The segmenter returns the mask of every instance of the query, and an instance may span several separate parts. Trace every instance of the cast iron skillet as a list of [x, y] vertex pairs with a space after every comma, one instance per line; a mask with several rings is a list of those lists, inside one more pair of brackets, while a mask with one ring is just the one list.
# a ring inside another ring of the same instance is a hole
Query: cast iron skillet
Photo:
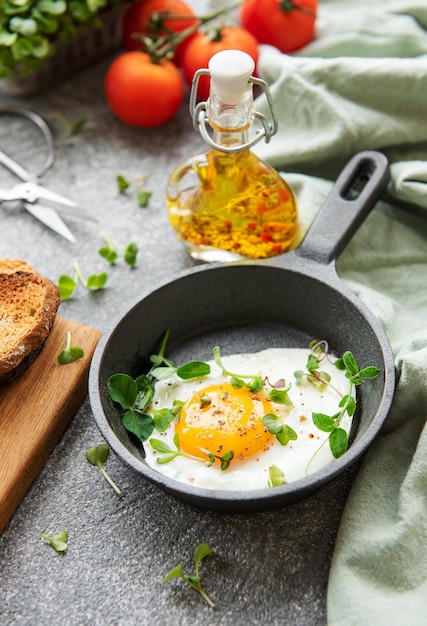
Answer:
[[[394, 391], [394, 365], [392, 351], [380, 323], [367, 308], [340, 280], [335, 269], [335, 261], [386, 187], [389, 174], [387, 158], [379, 152], [367, 151], [358, 154], [346, 165], [300, 246], [293, 251], [269, 260], [198, 266], [141, 293], [139, 299], [100, 341], [92, 362], [89, 380], [90, 401], [97, 425], [112, 449], [132, 468], [173, 496], [201, 508], [229, 513], [262, 511], [283, 507], [308, 496], [338, 475], [364, 453], [377, 434], [389, 410]], [[121, 413], [108, 397], [107, 380], [113, 374], [124, 371], [134, 377], [149, 370], [148, 358], [156, 349], [166, 329], [170, 329], [168, 357], [178, 365], [188, 360], [212, 358], [212, 348], [219, 344], [222, 355], [248, 351], [254, 352], [269, 347], [307, 347], [312, 339], [326, 339], [332, 351], [340, 355], [347, 350], [352, 351], [360, 367], [376, 364], [381, 370], [381, 375], [359, 387], [358, 409], [349, 450], [328, 467], [298, 481], [282, 486], [254, 491], [227, 492], [197, 488], [162, 476], [145, 463], [142, 447], [122, 426]]]

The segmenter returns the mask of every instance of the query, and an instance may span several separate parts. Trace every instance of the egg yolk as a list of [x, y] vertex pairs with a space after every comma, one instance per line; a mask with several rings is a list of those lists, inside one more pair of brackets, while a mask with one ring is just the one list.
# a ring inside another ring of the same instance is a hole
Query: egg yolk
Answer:
[[175, 429], [179, 436], [181, 449], [187, 453], [205, 460], [207, 451], [216, 455], [221, 455], [230, 451], [234, 452], [233, 464], [236, 460], [242, 460], [266, 448], [274, 438], [262, 424], [262, 417], [267, 413], [271, 412], [271, 402], [260, 393], [253, 393], [246, 387], [239, 389], [235, 389], [228, 383], [207, 387], [196, 393], [187, 400], [180, 412], [179, 423], [175, 424]]

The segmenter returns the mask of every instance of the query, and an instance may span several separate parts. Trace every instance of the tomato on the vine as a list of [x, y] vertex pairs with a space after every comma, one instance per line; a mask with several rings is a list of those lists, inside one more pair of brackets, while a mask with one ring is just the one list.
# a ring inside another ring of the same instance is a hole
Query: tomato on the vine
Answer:
[[303, 47], [312, 41], [315, 35], [315, 26], [318, 4], [318, 0], [245, 0], [240, 11], [240, 22], [242, 26], [254, 35], [260, 44], [270, 44], [285, 53], [293, 52]]
[[[194, 74], [199, 68], [208, 68], [208, 63], [211, 57], [218, 52], [225, 50], [235, 49], [243, 51], [250, 55], [256, 64], [259, 56], [258, 42], [253, 35], [243, 28], [230, 26], [211, 32], [203, 32], [199, 31], [188, 43], [183, 53], [181, 60], [181, 64], [187, 84], [191, 85]], [[201, 100], [206, 100], [209, 94], [209, 78], [203, 75], [199, 81], [198, 96]]]
[[174, 63], [165, 59], [158, 63], [152, 61], [147, 53], [139, 51], [130, 51], [122, 54], [113, 61], [106, 74], [104, 86], [106, 99], [110, 108], [118, 118], [127, 123], [134, 126], [147, 128], [157, 126], [169, 120], [177, 111], [184, 97], [184, 83], [180, 72]]
[[[198, 23], [193, 11], [186, 3], [181, 0], [138, 0], [130, 5], [124, 15], [122, 29], [122, 45], [127, 50], [144, 50], [144, 45], [140, 39], [133, 35], [138, 34], [153, 37], [163, 36], [169, 33], [178, 33], [192, 26], [196, 26]], [[158, 16], [159, 13], [167, 13], [183, 17], [178, 19], [161, 19], [157, 24], [152, 22], [152, 16]], [[178, 55], [180, 48], [183, 44], [179, 44], [177, 48], [176, 55]], [[148, 27], [152, 25], [153, 30]], [[184, 18], [188, 15], [188, 19]]]

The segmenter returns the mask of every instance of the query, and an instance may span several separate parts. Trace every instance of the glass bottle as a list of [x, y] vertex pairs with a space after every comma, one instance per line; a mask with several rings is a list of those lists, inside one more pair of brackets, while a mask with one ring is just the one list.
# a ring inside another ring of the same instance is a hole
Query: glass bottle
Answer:
[[[275, 256], [289, 249], [296, 231], [297, 209], [295, 198], [291, 188], [276, 170], [255, 155], [250, 148], [264, 137], [267, 142], [278, 129], [271, 104], [271, 98], [266, 83], [252, 76], [254, 69], [253, 59], [245, 53], [237, 50], [227, 50], [214, 54], [209, 63], [209, 69], [196, 71], [190, 99], [190, 107], [195, 127], [210, 146], [210, 150], [194, 156], [177, 166], [170, 174], [167, 185], [167, 199], [169, 220], [177, 235], [184, 243], [190, 255], [196, 260], [208, 262], [224, 262], [248, 258], [257, 259]], [[254, 109], [253, 84], [259, 85], [265, 90], [270, 106], [272, 123]], [[205, 74], [211, 75], [208, 101], [196, 104], [198, 79]]]

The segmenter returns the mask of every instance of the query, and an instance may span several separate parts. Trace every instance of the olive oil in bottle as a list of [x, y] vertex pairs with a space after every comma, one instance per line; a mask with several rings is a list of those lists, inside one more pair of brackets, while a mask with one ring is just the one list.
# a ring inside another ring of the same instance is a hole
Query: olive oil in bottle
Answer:
[[[277, 171], [254, 154], [250, 148], [263, 137], [268, 141], [277, 128], [269, 97], [273, 122], [269, 123], [265, 117], [254, 110], [253, 84], [261, 85], [269, 96], [267, 84], [253, 76], [254, 62], [250, 56], [238, 50], [228, 50], [214, 54], [209, 63], [209, 70], [199, 70], [195, 75], [190, 102], [195, 125], [209, 145], [210, 149], [187, 160], [173, 170], [167, 183], [167, 199], [169, 219], [178, 237], [184, 242], [190, 255], [196, 260], [224, 262], [246, 258], [258, 259], [271, 257], [284, 252], [290, 248], [296, 231], [297, 209], [295, 198], [290, 187]], [[210, 94], [207, 101], [196, 105], [197, 83], [200, 76], [208, 72], [211, 78]], [[261, 130], [254, 129], [257, 119], [262, 126]], [[256, 132], [250, 140], [250, 131]], [[206, 129], [208, 124], [212, 134]]]

